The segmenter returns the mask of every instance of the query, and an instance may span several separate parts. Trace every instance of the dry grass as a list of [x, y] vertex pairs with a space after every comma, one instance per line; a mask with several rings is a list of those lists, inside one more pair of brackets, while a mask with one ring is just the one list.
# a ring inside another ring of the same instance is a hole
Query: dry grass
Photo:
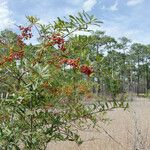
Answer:
[[97, 130], [95, 129], [88, 131], [80, 132], [81, 136], [85, 141], [80, 147], [76, 143], [67, 141], [65, 142], [52, 142], [48, 144], [47, 150], [150, 150], [150, 101], [145, 99], [139, 98], [134, 98], [134, 101], [130, 102], [130, 107], [129, 109], [125, 111], [121, 109], [118, 109], [108, 113], [109, 118], [113, 120], [109, 123], [105, 124], [100, 122], [98, 127]]

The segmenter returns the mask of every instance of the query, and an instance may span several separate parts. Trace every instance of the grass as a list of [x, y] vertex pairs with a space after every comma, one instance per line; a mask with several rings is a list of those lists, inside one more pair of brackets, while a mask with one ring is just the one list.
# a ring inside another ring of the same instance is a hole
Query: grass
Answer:
[[117, 109], [108, 113], [108, 116], [112, 121], [106, 124], [106, 123], [99, 122], [97, 128], [84, 131], [79, 131], [80, 134], [82, 138], [85, 142], [80, 146], [73, 142], [68, 141], [64, 142], [52, 142], [48, 144], [47, 149], [48, 150], [150, 150], [150, 100], [143, 98], [134, 98], [133, 102], [129, 102], [130, 106], [130, 108], [129, 109], [125, 111], [121, 109]]

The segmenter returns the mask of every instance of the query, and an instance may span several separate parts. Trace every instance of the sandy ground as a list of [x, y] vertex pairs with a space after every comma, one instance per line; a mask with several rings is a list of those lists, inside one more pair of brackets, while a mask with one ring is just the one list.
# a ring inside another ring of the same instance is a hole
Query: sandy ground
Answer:
[[112, 120], [110, 123], [105, 123], [99, 122], [98, 125], [99, 125], [98, 130], [92, 129], [93, 130], [84, 131], [80, 132], [81, 138], [85, 141], [82, 145], [78, 146], [75, 142], [65, 141], [67, 142], [53, 142], [49, 143], [46, 150], [150, 150], [150, 100], [148, 99], [139, 98], [135, 98], [134, 101], [130, 102], [130, 107], [129, 109], [125, 111], [121, 109], [117, 109], [108, 113], [108, 117]]

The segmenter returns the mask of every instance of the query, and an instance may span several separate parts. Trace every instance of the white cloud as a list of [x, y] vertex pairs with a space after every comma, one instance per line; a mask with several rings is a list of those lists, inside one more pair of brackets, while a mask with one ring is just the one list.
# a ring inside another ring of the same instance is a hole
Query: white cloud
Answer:
[[106, 34], [110, 36], [113, 36], [117, 38], [124, 36], [127, 36], [128, 38], [135, 39], [135, 34], [136, 36], [139, 32], [139, 31], [135, 29], [136, 30], [132, 29], [128, 29], [128, 28], [124, 26], [124, 28], [121, 24], [117, 23], [110, 23], [109, 25], [107, 24], [108, 25], [103, 25], [102, 28], [102, 30], [106, 31]]
[[103, 23], [100, 29], [100, 30], [105, 31], [107, 35], [117, 38], [123, 37], [124, 36], [130, 39], [134, 42], [139, 42], [145, 44], [146, 44], [150, 43], [150, 41], [148, 37], [149, 35], [149, 33], [145, 33], [142, 29], [136, 28], [130, 28], [130, 24], [132, 24], [132, 22], [133, 18], [127, 19], [127, 16], [118, 16], [118, 18], [113, 18], [113, 20], [103, 20], [104, 24]]
[[14, 23], [12, 19], [11, 18], [12, 12], [9, 10], [8, 5], [6, 0], [0, 0], [0, 19], [1, 21], [0, 26], [0, 30], [2, 30], [6, 28], [10, 28], [13, 23]]
[[116, 0], [115, 2], [110, 8], [111, 11], [117, 11], [118, 9], [118, 1]]
[[119, 0], [116, 0], [114, 4], [112, 6], [108, 7], [107, 8], [104, 4], [101, 8], [101, 10], [112, 11], [117, 11], [118, 9], [118, 4], [119, 6], [118, 1]]
[[94, 6], [96, 5], [97, 1], [98, 0], [86, 0], [83, 4], [83, 10], [87, 11], [91, 11]]
[[84, 0], [70, 0], [72, 1], [68, 0], [70, 4], [71, 3], [75, 5], [81, 4], [80, 3]]
[[106, 6], [104, 4], [101, 8], [102, 10], [106, 10]]
[[145, 1], [143, 0], [128, 0], [127, 3], [128, 6], [134, 6], [143, 2]]

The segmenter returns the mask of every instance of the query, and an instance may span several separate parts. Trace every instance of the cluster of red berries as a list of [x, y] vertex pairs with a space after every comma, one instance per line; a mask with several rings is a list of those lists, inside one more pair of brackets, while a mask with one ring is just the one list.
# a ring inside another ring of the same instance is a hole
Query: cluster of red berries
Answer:
[[81, 59], [78, 58], [76, 59], [63, 59], [61, 62], [71, 66], [74, 68], [78, 68], [79, 66], [79, 60]]
[[47, 46], [51, 46], [58, 45], [58, 48], [62, 51], [64, 52], [66, 49], [65, 45], [65, 41], [63, 37], [58, 33], [56, 34], [52, 34], [52, 36], [47, 38], [51, 41], [47, 44]]
[[20, 51], [12, 53], [11, 56], [13, 59], [19, 59], [23, 58], [24, 54], [24, 52], [25, 51], [21, 50]]
[[21, 49], [23, 49], [25, 45], [25, 42], [24, 44], [22, 36], [18, 35], [17, 44]]
[[88, 76], [89, 76], [94, 72], [93, 67], [90, 67], [86, 65], [85, 64], [80, 67], [79, 66], [79, 61], [80, 59], [79, 58], [75, 59], [67, 59], [65, 58], [61, 60], [61, 63], [64, 64], [64, 63], [73, 67], [74, 68], [80, 68], [81, 73], [83, 73], [87, 75]]
[[30, 39], [33, 35], [32, 36], [31, 30], [32, 26], [25, 27], [19, 26], [20, 32], [21, 30], [21, 35], [18, 35], [18, 38], [17, 43], [21, 48], [22, 50], [25, 45], [26, 44], [22, 41], [25, 39], [26, 40]]
[[19, 26], [20, 32], [21, 30], [21, 35], [19, 37], [20, 39], [24, 39], [28, 40], [29, 39], [33, 36], [31, 30], [32, 26], [25, 27]]
[[24, 55], [24, 51], [20, 50], [22, 51], [14, 52], [13, 52], [8, 56], [6, 58], [6, 56], [2, 59], [4, 60], [0, 62], [0, 65], [2, 65], [7, 62], [12, 62], [13, 60], [17, 60], [21, 59]]
[[87, 65], [82, 65], [80, 69], [80, 71], [88, 76], [90, 76], [94, 71], [92, 67], [88, 67]]

